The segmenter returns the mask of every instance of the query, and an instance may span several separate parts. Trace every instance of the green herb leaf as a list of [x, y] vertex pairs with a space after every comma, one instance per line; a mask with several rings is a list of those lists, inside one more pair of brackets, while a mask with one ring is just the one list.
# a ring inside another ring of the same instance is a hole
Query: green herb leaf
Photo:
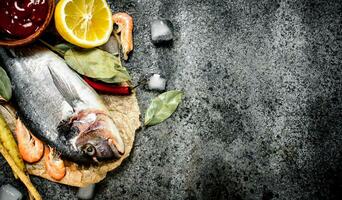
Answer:
[[96, 48], [92, 49], [76, 49], [72, 48], [67, 50], [64, 56], [64, 58], [69, 66], [80, 74], [84, 75], [91, 78], [101, 79], [105, 79], [112, 78], [118, 74], [118, 70], [115, 70], [115, 65], [120, 64], [120, 60], [113, 55], [109, 53], [102, 50]]
[[61, 43], [56, 45], [53, 47], [59, 50], [64, 54], [70, 49], [74, 47], [72, 44], [66, 43]]
[[158, 124], [162, 122], [168, 118], [174, 113], [182, 99], [183, 93], [182, 91], [174, 90], [160, 94], [157, 98], [153, 99], [151, 104], [147, 110], [145, 114], [145, 119], [144, 124], [148, 126], [150, 126]]
[[8, 78], [7, 74], [4, 69], [0, 67], [0, 94], [1, 98], [7, 101], [10, 100], [11, 96], [12, 96], [12, 92], [11, 83], [9, 77]]
[[[131, 77], [128, 72], [126, 68], [121, 65], [121, 62], [120, 64], [116, 64], [114, 65], [115, 71], [116, 69], [118, 73], [112, 78], [106, 79], [96, 79], [107, 83], [119, 83], [132, 80], [131, 79]], [[117, 58], [119, 59], [118, 56]]]

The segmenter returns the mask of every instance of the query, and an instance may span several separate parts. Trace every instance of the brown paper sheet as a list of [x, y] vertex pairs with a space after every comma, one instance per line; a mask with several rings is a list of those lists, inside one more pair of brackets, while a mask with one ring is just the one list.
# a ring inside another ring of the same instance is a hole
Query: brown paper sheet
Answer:
[[[106, 177], [107, 172], [111, 171], [117, 168], [121, 164], [124, 159], [128, 157], [132, 149], [135, 136], [135, 133], [139, 128], [141, 124], [140, 121], [140, 112], [135, 92], [131, 96], [120, 96], [102, 95], [104, 101], [109, 110], [112, 117], [116, 125], [120, 132], [125, 144], [125, 153], [119, 160], [100, 163], [99, 165], [87, 167], [78, 165], [69, 161], [65, 161], [66, 170], [66, 174], [64, 178], [59, 181], [57, 181], [50, 177], [46, 172], [44, 165], [44, 157], [38, 162], [34, 164], [26, 164], [27, 169], [30, 174], [42, 177], [49, 180], [60, 183], [73, 186], [82, 187], [86, 186], [93, 183], [96, 183], [102, 180]], [[9, 124], [11, 129], [13, 130], [13, 124], [11, 124], [11, 119], [8, 119]]]

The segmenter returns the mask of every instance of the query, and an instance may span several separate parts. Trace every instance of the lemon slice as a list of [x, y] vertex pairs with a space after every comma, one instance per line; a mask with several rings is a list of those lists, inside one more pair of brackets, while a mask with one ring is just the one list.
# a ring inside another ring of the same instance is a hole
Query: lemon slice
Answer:
[[113, 29], [112, 14], [106, 0], [60, 0], [57, 5], [55, 11], [55, 22], [56, 28], [60, 35], [67, 41], [71, 43], [80, 47], [86, 48], [90, 48], [102, 45], [103, 44], [108, 41]]

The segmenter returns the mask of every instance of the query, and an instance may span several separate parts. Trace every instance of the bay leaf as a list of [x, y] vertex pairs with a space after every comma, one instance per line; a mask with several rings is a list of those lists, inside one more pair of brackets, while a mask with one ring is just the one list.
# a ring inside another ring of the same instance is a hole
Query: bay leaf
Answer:
[[113, 55], [109, 53], [102, 50], [96, 48], [92, 49], [76, 49], [72, 48], [67, 50], [64, 56], [65, 61], [69, 66], [80, 74], [84, 75], [91, 78], [100, 79], [105, 79], [112, 78], [118, 74], [118, 72], [115, 68], [115, 65], [121, 64], [119, 59]]
[[9, 78], [7, 74], [3, 68], [1, 66], [0, 69], [0, 94], [1, 98], [7, 101], [10, 100], [11, 96], [12, 96], [12, 92], [11, 83]]
[[165, 92], [161, 94], [154, 99], [152, 101], [150, 105], [145, 114], [145, 118], [144, 123], [146, 126], [150, 126], [158, 124], [162, 122], [171, 116], [176, 110], [178, 106], [182, 99], [183, 93], [182, 91], [176, 90], [170, 90], [172, 91]]
[[64, 54], [70, 49], [74, 47], [72, 44], [66, 43], [61, 43], [56, 45], [53, 47], [59, 50]]
[[121, 65], [114, 65], [115, 71], [116, 69], [118, 73], [113, 77], [112, 78], [104, 79], [96, 79], [107, 83], [119, 83], [127, 81], [130, 81], [131, 79], [131, 77], [128, 72], [127, 69], [120, 64]]

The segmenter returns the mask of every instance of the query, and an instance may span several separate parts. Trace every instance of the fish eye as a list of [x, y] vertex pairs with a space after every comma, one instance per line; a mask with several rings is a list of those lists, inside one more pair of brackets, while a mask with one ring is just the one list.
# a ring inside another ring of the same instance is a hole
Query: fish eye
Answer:
[[90, 144], [86, 144], [85, 146], [84, 144], [83, 152], [90, 156], [93, 156], [94, 155], [96, 151], [94, 146]]

